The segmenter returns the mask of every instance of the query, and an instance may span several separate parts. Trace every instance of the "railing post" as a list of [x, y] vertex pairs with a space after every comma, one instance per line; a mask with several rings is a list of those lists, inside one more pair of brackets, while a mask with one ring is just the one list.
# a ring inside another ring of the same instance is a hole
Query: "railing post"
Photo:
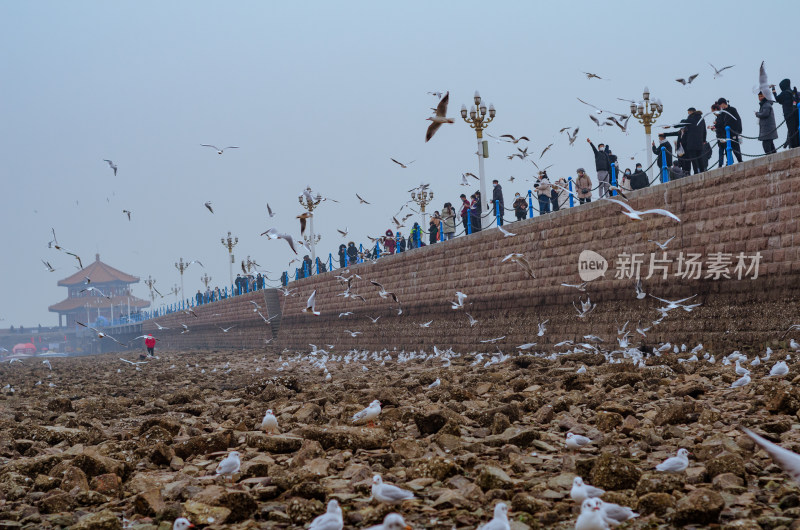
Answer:
[[363, 261], [363, 244], [360, 243], [359, 246], [359, 254], [358, 263], [362, 263]]
[[501, 226], [500, 217], [500, 205], [499, 200], [495, 200], [495, 206], [496, 222], [497, 226]]
[[328, 269], [329, 271], [333, 270], [332, 263], [332, 253], [329, 253], [329, 265]]
[[731, 130], [730, 126], [726, 126], [726, 151], [727, 165], [732, 165], [733, 163], [732, 145], [731, 134]]
[[568, 180], [569, 200], [569, 204], [570, 208], [574, 207], [573, 183], [573, 181], [572, 176], [568, 176]]
[[662, 182], [665, 183], [669, 181], [669, 177], [667, 163], [666, 153], [666, 149], [663, 145], [660, 149], [661, 149], [661, 158], [662, 162], [661, 166], [662, 172]]
[[[611, 186], [613, 187], [617, 187], [616, 172], [616, 163], [612, 162], [611, 165]], [[612, 189], [610, 194], [612, 197], [617, 195], [616, 191]]]
[[379, 242], [376, 241], [375, 246], [375, 257], [376, 259], [380, 257], [380, 246]]
[[467, 214], [467, 235], [470, 235], [472, 232], [472, 230], [471, 209], [468, 209]]
[[442, 219], [440, 219], [439, 224], [438, 241], [443, 241], [443, 223]]
[[532, 195], [532, 191], [528, 189], [528, 194], [529, 218], [533, 218], [533, 208]]

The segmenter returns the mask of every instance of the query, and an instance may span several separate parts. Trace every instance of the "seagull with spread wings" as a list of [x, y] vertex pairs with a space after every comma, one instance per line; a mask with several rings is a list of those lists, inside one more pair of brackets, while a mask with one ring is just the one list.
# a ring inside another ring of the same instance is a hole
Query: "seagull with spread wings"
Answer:
[[604, 200], [620, 204], [625, 209], [620, 212], [633, 220], [642, 220], [641, 215], [652, 214], [662, 215], [673, 219], [680, 223], [681, 221], [675, 214], [663, 209], [653, 209], [641, 211], [636, 210], [626, 203], [615, 199], [608, 198], [604, 198]]
[[211, 202], [211, 201], [208, 201], [204, 203], [204, 205], [213, 215], [214, 211], [212, 207]]
[[112, 340], [122, 346], [127, 346], [119, 341], [113, 337], [93, 327], [87, 325], [83, 323], [76, 321], [76, 324], [86, 328], [90, 329], [96, 333], [98, 338], [102, 339], [103, 338], [108, 338]]
[[505, 135], [500, 135], [500, 138], [509, 138], [509, 140], [504, 140], [512, 144], [516, 144], [522, 140], [529, 141], [529, 138], [525, 136], [520, 136], [519, 138], [515, 138], [513, 135], [509, 134], [503, 134]]
[[410, 162], [404, 164], [393, 158], [390, 158], [393, 162], [397, 164], [402, 168], [409, 168], [407, 167], [415, 161], [416, 160], [413, 160]]
[[685, 86], [689, 85], [693, 82], [695, 78], [697, 78], [699, 74], [694, 74], [690, 76], [687, 79], [681, 78], [675, 80]]
[[446, 117], [449, 100], [449, 90], [438, 103], [434, 116], [427, 118], [428, 121], [432, 121], [426, 132], [426, 137], [425, 141], [427, 142], [431, 139], [441, 126], [443, 123], [454, 123], [454, 119]]
[[115, 177], [117, 174], [118, 167], [113, 161], [106, 159], [104, 159], [104, 160], [109, 166], [113, 171]]
[[126, 214], [129, 221], [131, 220], [131, 211], [126, 209], [124, 209], [122, 210], [123, 214]]
[[316, 311], [316, 290], [313, 290], [307, 301], [306, 307], [301, 311], [308, 312], [318, 316], [321, 314], [319, 311]]
[[712, 68], [715, 71], [714, 78], [717, 78], [722, 76], [722, 72], [735, 66], [736, 65], [731, 65], [723, 67], [719, 69], [716, 68], [713, 64], [709, 63], [708, 63]]
[[213, 145], [209, 144], [201, 144], [201, 146], [209, 147], [212, 148], [217, 151], [218, 155], [222, 155], [225, 149], [233, 149], [240, 148], [237, 146], [229, 146], [222, 148], [221, 149]]
[[359, 200], [361, 205], [362, 204], [371, 204], [371, 203], [365, 200], [357, 193], [356, 192], [356, 196]]

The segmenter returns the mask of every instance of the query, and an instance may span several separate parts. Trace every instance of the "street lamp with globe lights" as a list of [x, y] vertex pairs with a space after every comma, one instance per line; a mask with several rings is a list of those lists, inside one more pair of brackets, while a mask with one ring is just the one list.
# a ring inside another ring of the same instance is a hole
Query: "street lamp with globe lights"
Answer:
[[221, 238], [222, 245], [228, 249], [230, 258], [229, 261], [229, 273], [231, 286], [233, 283], [233, 277], [232, 272], [233, 268], [233, 264], [235, 260], [234, 256], [232, 252], [234, 247], [238, 244], [238, 237], [232, 237], [230, 231], [228, 231], [227, 236], [227, 241], [225, 238]]
[[412, 201], [416, 202], [420, 207], [421, 212], [422, 216], [422, 222], [421, 229], [424, 230], [426, 225], [426, 205], [430, 203], [434, 199], [433, 191], [428, 192], [424, 189], [418, 192], [416, 191], [412, 191], [411, 194]]
[[[483, 102], [479, 93], [476, 89], [474, 96], [474, 104], [469, 111], [469, 119], [466, 106], [462, 104], [461, 111], [462, 119], [467, 123], [476, 131], [478, 148], [480, 191], [481, 196], [480, 215], [481, 226], [483, 226], [483, 219], [489, 208], [486, 198], [486, 184], [484, 164], [484, 158], [488, 158], [488, 143], [483, 141], [483, 131], [494, 118], [496, 114], [496, 110], [492, 104], [489, 104], [488, 110], [485, 102]], [[487, 110], [489, 116], [486, 118]]]
[[[650, 100], [650, 92], [648, 87], [644, 87], [643, 98], [638, 104], [631, 102], [630, 107], [631, 115], [644, 125], [646, 136], [646, 149], [647, 153], [648, 167], [652, 166], [651, 132], [651, 128], [655, 121], [663, 112], [663, 105], [659, 99]], [[650, 177], [654, 177], [652, 167]]]

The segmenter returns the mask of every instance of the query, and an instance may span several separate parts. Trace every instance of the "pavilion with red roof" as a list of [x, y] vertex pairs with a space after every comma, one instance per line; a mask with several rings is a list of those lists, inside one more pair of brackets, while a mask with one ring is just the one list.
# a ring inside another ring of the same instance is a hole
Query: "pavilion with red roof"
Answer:
[[[49, 307], [49, 311], [59, 313], [59, 326], [62, 326], [62, 316], [66, 317], [64, 324], [73, 326], [76, 321], [88, 324], [102, 318], [111, 321], [149, 306], [150, 302], [130, 295], [130, 284], [140, 282], [139, 278], [120, 271], [100, 261], [99, 254], [96, 254], [96, 261], [69, 277], [59, 281], [58, 285], [68, 287], [68, 298]], [[85, 290], [91, 286], [98, 290]]]

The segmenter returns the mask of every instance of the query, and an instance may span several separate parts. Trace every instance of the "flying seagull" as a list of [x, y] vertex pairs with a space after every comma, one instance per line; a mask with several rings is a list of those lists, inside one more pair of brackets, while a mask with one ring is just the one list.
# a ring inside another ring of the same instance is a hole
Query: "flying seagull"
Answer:
[[240, 148], [237, 146], [228, 146], [221, 149], [213, 145], [207, 144], [201, 144], [201, 146], [209, 147], [212, 148], [217, 151], [218, 155], [222, 155], [225, 149], [233, 149]]
[[356, 193], [356, 196], [359, 200], [361, 205], [362, 204], [371, 204], [371, 203], [363, 199], [360, 195]]
[[269, 217], [274, 217], [275, 214], [273, 212], [268, 202], [267, 204], [267, 208]]
[[103, 160], [108, 163], [109, 166], [113, 171], [115, 177], [117, 174], [118, 167], [113, 161], [106, 159]]
[[500, 136], [500, 138], [508, 138], [511, 140], [505, 140], [513, 144], [516, 144], [522, 140], [529, 141], [529, 138], [525, 136], [520, 136], [519, 138], [515, 138], [513, 135], [509, 134], [505, 134]]
[[407, 167], [415, 161], [416, 160], [413, 160], [410, 162], [404, 164], [393, 158], [390, 158], [393, 162], [397, 164], [402, 168], [409, 168]]
[[554, 144], [552, 143], [550, 144], [544, 148], [540, 155], [540, 161], [543, 156]]
[[49, 262], [44, 260], [41, 260], [42, 262], [45, 266], [47, 271], [50, 272], [55, 272], [55, 270]]
[[673, 240], [675, 236], [673, 236], [668, 239], [665, 242], [661, 243], [655, 240], [648, 240], [648, 242], [652, 242], [653, 243], [657, 246], [663, 251], [667, 250], [667, 245]]
[[211, 201], [208, 201], [204, 203], [204, 205], [213, 215], [214, 211], [211, 205]]
[[305, 212], [301, 214], [296, 217], [300, 220], [301, 234], [301, 236], [304, 235], [305, 229], [306, 229], [307, 219], [311, 218], [312, 214], [309, 212]]
[[687, 78], [689, 79], [679, 78], [675, 80], [685, 86], [691, 84], [696, 77], [700, 74], [694, 74], [690, 76]]
[[758, 435], [746, 428], [742, 428], [744, 432], [758, 444], [780, 467], [784, 469], [796, 483], [800, 484], [800, 455], [788, 450], [769, 441]]
[[317, 316], [321, 314], [320, 312], [316, 311], [315, 306], [316, 302], [315, 300], [316, 294], [316, 290], [314, 290], [309, 297], [306, 306], [303, 310], [303, 312], [309, 312]]
[[593, 73], [587, 72], [582, 72], [586, 75], [587, 79], [590, 79], [595, 78], [600, 80], [604, 79], [601, 77]]
[[713, 64], [709, 63], [708, 63], [714, 70], [715, 71], [714, 78], [717, 78], [722, 76], [723, 71], [733, 67], [734, 65], [727, 66], [720, 68], [722, 69], [717, 69]]
[[127, 215], [129, 222], [131, 219], [131, 213], [133, 213], [129, 210], [123, 209], [122, 212]]
[[426, 132], [426, 143], [430, 140], [441, 126], [444, 123], [454, 123], [454, 119], [446, 117], [448, 102], [449, 104], [449, 90], [438, 103], [434, 116], [427, 118], [428, 121], [432, 121]]
[[605, 198], [603, 199], [605, 200], [619, 204], [625, 208], [621, 213], [635, 220], [641, 220], [641, 215], [652, 214], [656, 214], [665, 216], [673, 219], [679, 222], [681, 222], [679, 218], [669, 211], [662, 209], [653, 209], [641, 211], [636, 210], [626, 203], [615, 199]]
[[759, 89], [766, 99], [774, 102], [775, 100], [769, 85], [768, 78], [764, 65], [766, 62], [762, 61], [759, 72]]

